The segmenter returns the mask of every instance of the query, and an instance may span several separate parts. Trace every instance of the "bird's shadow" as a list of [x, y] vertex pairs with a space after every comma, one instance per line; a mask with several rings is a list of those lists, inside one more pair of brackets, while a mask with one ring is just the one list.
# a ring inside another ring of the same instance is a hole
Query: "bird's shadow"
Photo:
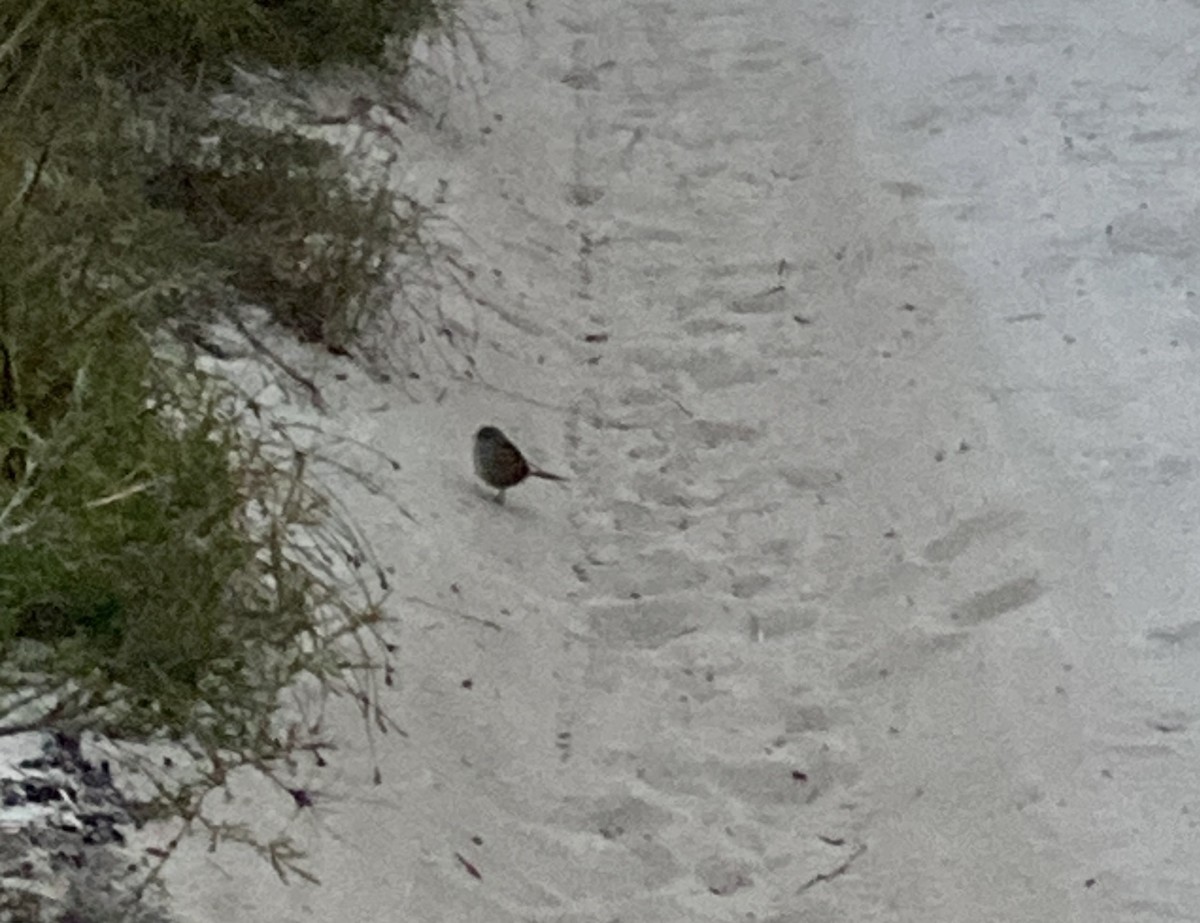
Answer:
[[536, 518], [537, 514], [535, 509], [514, 498], [512, 490], [506, 492], [504, 503], [496, 503], [496, 490], [485, 486], [472, 479], [461, 477], [460, 481], [467, 489], [474, 496], [499, 512], [525, 519], [531, 519]]

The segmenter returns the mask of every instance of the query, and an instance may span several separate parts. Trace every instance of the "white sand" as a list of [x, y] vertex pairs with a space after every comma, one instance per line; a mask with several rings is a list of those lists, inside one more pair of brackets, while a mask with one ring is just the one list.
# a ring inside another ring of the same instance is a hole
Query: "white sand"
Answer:
[[[265, 865], [230, 846], [210, 856], [199, 843], [171, 868], [177, 910], [188, 923], [316, 921], [645, 922], [1200, 920], [1200, 764], [1197, 760], [1196, 457], [1197, 241], [1196, 5], [1181, 2], [809, 0], [548, 3], [534, 15], [494, 0], [495, 15], [476, 16], [487, 79], [453, 95], [445, 126], [405, 133], [411, 188], [427, 195], [444, 178], [448, 210], [491, 308], [446, 295], [447, 311], [479, 327], [474, 353], [487, 386], [448, 383], [443, 400], [416, 401], [357, 377], [328, 393], [337, 425], [402, 460], [390, 486], [417, 526], [375, 502], [351, 499], [396, 578], [400, 685], [386, 702], [411, 737], [376, 740], [380, 787], [356, 723], [347, 719], [313, 812], [243, 796], [234, 809], [291, 824], [324, 884], [280, 886]], [[538, 463], [574, 478], [566, 488], [539, 482], [513, 490], [504, 509], [487, 502], [470, 479], [469, 437], [485, 421], [501, 425]], [[499, 622], [498, 632], [408, 597]]]

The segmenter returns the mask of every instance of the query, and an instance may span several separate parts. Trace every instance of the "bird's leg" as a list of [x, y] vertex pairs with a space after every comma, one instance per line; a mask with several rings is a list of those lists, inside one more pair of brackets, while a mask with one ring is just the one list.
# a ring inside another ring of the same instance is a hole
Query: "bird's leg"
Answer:
[[504, 505], [505, 499], [505, 489], [501, 488], [503, 489], [498, 490], [496, 497], [494, 498], [494, 502], [500, 505]]

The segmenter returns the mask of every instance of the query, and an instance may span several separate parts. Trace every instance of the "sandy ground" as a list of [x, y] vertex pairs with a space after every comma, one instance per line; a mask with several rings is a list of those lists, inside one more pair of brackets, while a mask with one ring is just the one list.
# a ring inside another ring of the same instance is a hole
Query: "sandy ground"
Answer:
[[[384, 560], [395, 568], [399, 684], [385, 702], [410, 736], [377, 738], [370, 753], [353, 718], [330, 768], [307, 777], [321, 795], [310, 812], [244, 792], [231, 807], [287, 829], [307, 845], [322, 886], [280, 885], [261, 861], [196, 843], [170, 870], [177, 911], [187, 923], [326, 921], [694, 922], [1200, 920], [1200, 764], [1197, 760], [1196, 479], [1196, 222], [1195, 3], [997, 2], [626, 0], [524, 8], [492, 0], [473, 20], [489, 60], [451, 94], [442, 128], [409, 130], [407, 188], [431, 196], [439, 181], [485, 304], [446, 299], [446, 310], [472, 331], [481, 384], [447, 382], [439, 400], [416, 400], [357, 375], [329, 386], [327, 427], [343, 429], [402, 461], [390, 489], [417, 522], [344, 488]], [[533, 482], [496, 507], [470, 479], [469, 438], [482, 423], [500, 424], [536, 462], [573, 478], [566, 487]]]

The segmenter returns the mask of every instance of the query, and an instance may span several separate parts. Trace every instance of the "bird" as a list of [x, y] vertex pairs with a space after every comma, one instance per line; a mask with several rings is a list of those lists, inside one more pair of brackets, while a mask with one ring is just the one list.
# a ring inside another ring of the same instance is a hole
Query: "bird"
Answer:
[[564, 481], [568, 478], [545, 471], [530, 464], [515, 445], [496, 426], [484, 426], [476, 432], [474, 447], [474, 464], [477, 475], [488, 485], [499, 490], [494, 502], [503, 504], [505, 492], [508, 488], [515, 486], [531, 476], [548, 480]]

